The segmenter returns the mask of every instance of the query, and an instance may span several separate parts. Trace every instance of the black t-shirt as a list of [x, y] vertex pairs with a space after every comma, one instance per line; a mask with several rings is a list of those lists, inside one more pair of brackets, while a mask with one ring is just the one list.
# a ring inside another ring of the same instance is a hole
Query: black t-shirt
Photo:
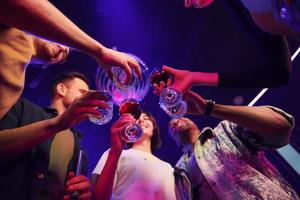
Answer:
[[225, 87], [246, 88], [279, 86], [285, 84], [289, 81], [290, 75], [291, 61], [290, 54], [286, 40], [283, 36], [271, 34], [264, 31], [259, 28], [252, 19], [249, 13], [239, 0], [215, 0], [212, 4], [198, 11], [195, 22], [193, 21], [194, 34], [192, 36], [194, 38], [188, 53], [190, 55], [195, 55], [193, 66], [199, 66], [190, 70], [202, 71], [201, 67], [206, 68], [205, 71], [215, 72], [219, 72], [219, 87]]
[[[0, 182], [1, 198], [6, 199], [29, 199], [30, 195], [31, 183], [33, 168], [34, 168], [32, 160], [33, 158], [34, 152], [36, 152], [36, 148], [32, 151], [30, 151], [17, 158], [14, 160], [7, 162], [0, 162], [1, 167], [0, 172]], [[53, 117], [50, 113], [45, 112], [43, 109], [32, 103], [26, 100], [20, 99], [9, 111], [0, 121], [0, 130], [11, 129], [23, 126], [39, 121]]]
[[246, 36], [253, 37], [253, 43], [257, 48], [248, 54], [257, 54], [256, 60], [247, 59], [247, 55], [242, 62], [246, 66], [240, 66], [240, 69], [236, 69], [229, 72], [225, 72], [220, 75], [220, 79], [221, 85], [232, 84], [236, 84], [242, 87], [247, 87], [251, 85], [257, 87], [269, 87], [276, 86], [288, 83], [291, 69], [291, 59], [286, 39], [283, 36], [271, 34], [264, 31], [259, 28], [252, 19], [249, 13], [245, 8], [240, 1], [227, 1], [228, 6], [226, 8], [231, 15], [232, 18], [236, 18], [236, 22]]
[[[47, 172], [50, 153], [50, 149], [53, 138], [50, 138], [26, 153], [13, 160], [7, 162], [0, 161], [0, 187], [1, 199], [12, 200], [37, 200], [42, 187], [47, 187]], [[0, 121], [0, 130], [11, 129], [24, 126], [28, 124], [55, 117], [57, 114], [56, 110], [52, 109], [44, 109], [24, 99], [20, 99]], [[80, 145], [78, 140], [79, 132], [73, 129], [71, 129], [75, 136], [75, 145], [73, 157], [68, 166], [68, 171], [74, 171], [75, 169], [77, 157]], [[83, 175], [87, 170], [87, 161], [85, 155], [83, 166]]]

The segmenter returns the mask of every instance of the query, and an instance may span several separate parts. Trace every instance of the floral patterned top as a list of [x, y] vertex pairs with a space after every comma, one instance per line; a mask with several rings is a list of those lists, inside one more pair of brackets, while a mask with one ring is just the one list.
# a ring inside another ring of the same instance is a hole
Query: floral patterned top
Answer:
[[[263, 150], [270, 149], [275, 149], [283, 146], [287, 144], [289, 140], [290, 132], [284, 133], [276, 137], [262, 137], [246, 129], [228, 121], [221, 121], [215, 129], [206, 128], [202, 131], [195, 146], [194, 153], [190, 154], [184, 154], [176, 165], [175, 175], [177, 199], [220, 199], [224, 200], [241, 199], [274, 199], [278, 200], [299, 199], [296, 193], [287, 182], [283, 178], [273, 165], [265, 158]], [[200, 174], [204, 177], [196, 194], [192, 195], [192, 185], [190, 182], [191, 179], [189, 174], [192, 156], [197, 164], [193, 166], [199, 167]], [[278, 108], [268, 107], [282, 115], [294, 126], [294, 121], [293, 117]]]

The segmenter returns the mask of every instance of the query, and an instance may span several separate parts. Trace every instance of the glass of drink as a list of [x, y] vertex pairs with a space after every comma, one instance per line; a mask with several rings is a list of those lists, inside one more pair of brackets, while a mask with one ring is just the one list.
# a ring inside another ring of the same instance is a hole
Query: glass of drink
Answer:
[[100, 125], [102, 125], [110, 122], [113, 116], [113, 104], [111, 95], [106, 91], [104, 90], [100, 90], [101, 94], [106, 99], [108, 99], [107, 104], [108, 104], [108, 108], [98, 108], [96, 109], [100, 112], [100, 116], [90, 115], [89, 116], [89, 120], [95, 124]]
[[[143, 133], [142, 128], [136, 123], [131, 123], [127, 125], [125, 129], [120, 135], [121, 139], [129, 143], [133, 143], [140, 139]], [[119, 113], [122, 114], [128, 113], [130, 114], [137, 120], [140, 118], [141, 114], [141, 108], [139, 102], [133, 99], [125, 99], [121, 104], [119, 108]]]
[[[171, 87], [166, 87], [160, 94], [159, 103], [160, 107], [172, 118], [180, 118], [184, 116], [187, 112], [187, 104], [182, 99], [182, 94]], [[151, 76], [151, 82], [152, 86], [155, 83], [159, 85], [161, 81], [165, 83], [166, 86], [167, 84], [168, 79], [170, 79], [172, 83], [174, 77], [170, 74], [158, 68], [157, 68], [152, 71]]]

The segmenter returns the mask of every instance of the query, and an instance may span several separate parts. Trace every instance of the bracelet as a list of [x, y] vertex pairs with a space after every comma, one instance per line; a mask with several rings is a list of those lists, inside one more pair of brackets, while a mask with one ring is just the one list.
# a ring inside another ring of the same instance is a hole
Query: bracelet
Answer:
[[215, 101], [208, 99], [206, 101], [206, 107], [204, 113], [204, 115], [209, 116], [210, 116], [215, 105]]

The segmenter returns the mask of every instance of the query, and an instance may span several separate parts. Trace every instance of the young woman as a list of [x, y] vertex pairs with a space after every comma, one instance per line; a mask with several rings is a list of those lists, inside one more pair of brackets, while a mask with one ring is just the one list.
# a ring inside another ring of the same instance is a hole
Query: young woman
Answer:
[[173, 172], [171, 165], [161, 160], [152, 154], [152, 151], [160, 146], [160, 135], [159, 128], [153, 116], [143, 111], [138, 122], [144, 132], [140, 140], [135, 143], [127, 150], [123, 150], [124, 144], [120, 137], [120, 133], [128, 123], [132, 123], [135, 119], [129, 114], [125, 114], [121, 116], [119, 120], [114, 123], [111, 129], [111, 142], [113, 146], [103, 154], [92, 174], [92, 182], [94, 183], [93, 194], [95, 200], [123, 199], [138, 200], [172, 200], [176, 199]]

